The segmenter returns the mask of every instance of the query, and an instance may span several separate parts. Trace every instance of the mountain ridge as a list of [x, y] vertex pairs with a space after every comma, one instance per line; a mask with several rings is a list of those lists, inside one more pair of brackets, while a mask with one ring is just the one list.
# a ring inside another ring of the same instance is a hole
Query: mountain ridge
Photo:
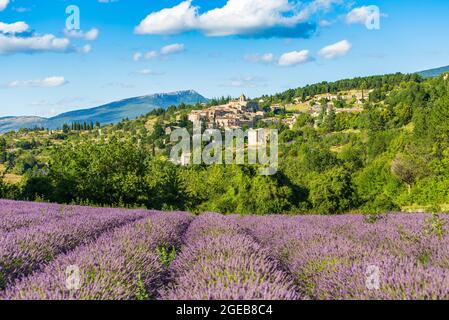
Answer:
[[430, 69], [417, 72], [417, 74], [424, 78], [430, 78], [437, 77], [444, 73], [449, 72], [449, 65], [447, 66], [446, 66]]
[[159, 108], [165, 109], [173, 105], [177, 106], [183, 103], [188, 104], [204, 103], [209, 100], [194, 90], [185, 90], [165, 93], [158, 93], [128, 98], [112, 102], [95, 107], [75, 110], [62, 113], [53, 117], [48, 118], [35, 116], [20, 116], [16, 117], [12, 116], [0, 117], [0, 133], [4, 133], [10, 131], [16, 131], [22, 128], [26, 128], [31, 129], [37, 127], [43, 127], [51, 129], [61, 128], [65, 123], [69, 124], [75, 122], [81, 123], [86, 122], [98, 122], [105, 124], [116, 123], [126, 118], [133, 119]]

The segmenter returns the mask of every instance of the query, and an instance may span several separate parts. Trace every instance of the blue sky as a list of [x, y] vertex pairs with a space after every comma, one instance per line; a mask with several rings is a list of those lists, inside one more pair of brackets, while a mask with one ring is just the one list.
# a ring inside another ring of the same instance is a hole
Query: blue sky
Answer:
[[[303, 1], [281, 0], [83, 0], [0, 0], [0, 116], [19, 115], [50, 116], [74, 109], [93, 107], [118, 99], [154, 93], [193, 89], [209, 98], [224, 95], [238, 96], [243, 92], [250, 96], [258, 96], [325, 80], [329, 81], [358, 76], [396, 72], [411, 72], [440, 66], [449, 65], [449, 44], [447, 40], [449, 1], [387, 0], [357, 1], [335, 0], [313, 0]], [[66, 9], [71, 4], [80, 8], [80, 30], [66, 30]], [[366, 24], [379, 18], [380, 29], [367, 28]], [[373, 5], [381, 9], [378, 15]]]

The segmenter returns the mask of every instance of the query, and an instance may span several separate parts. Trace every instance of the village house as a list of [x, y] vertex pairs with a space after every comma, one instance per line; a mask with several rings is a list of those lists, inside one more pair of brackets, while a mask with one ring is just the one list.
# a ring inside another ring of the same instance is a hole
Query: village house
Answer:
[[287, 126], [288, 126], [290, 130], [293, 129], [294, 126], [297, 120], [297, 116], [295, 115], [293, 116], [288, 118], [282, 119], [282, 123]]
[[207, 123], [208, 127], [214, 127], [228, 129], [233, 129], [240, 128], [244, 126], [253, 126], [256, 122], [264, 117], [264, 112], [259, 110], [259, 104], [247, 100], [245, 95], [243, 95], [237, 100], [233, 100], [226, 104], [212, 107], [202, 110], [194, 110], [188, 115], [188, 120], [192, 122], [203, 121]]
[[363, 112], [363, 108], [359, 107], [354, 107], [356, 108], [334, 108], [336, 114], [345, 113], [359, 113]]

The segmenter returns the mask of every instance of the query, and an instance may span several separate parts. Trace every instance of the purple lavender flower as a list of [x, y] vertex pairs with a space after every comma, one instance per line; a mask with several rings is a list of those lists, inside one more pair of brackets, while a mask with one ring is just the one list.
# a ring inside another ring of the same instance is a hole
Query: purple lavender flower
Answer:
[[196, 219], [189, 228], [186, 235], [187, 244], [183, 248], [181, 253], [172, 265], [171, 271], [174, 283], [167, 289], [162, 291], [162, 299], [173, 300], [238, 300], [259, 299], [274, 300], [281, 299], [285, 300], [295, 299], [299, 297], [293, 284], [288, 275], [283, 272], [275, 261], [250, 237], [244, 234], [243, 230], [230, 218], [212, 214], [206, 214]]
[[[240, 219], [240, 225], [259, 241], [293, 276], [302, 293], [312, 299], [449, 299], [449, 239], [447, 228], [443, 239], [424, 231], [428, 214], [389, 214], [375, 223], [367, 223], [362, 216], [350, 215], [343, 216], [261, 217], [244, 217]], [[370, 277], [376, 277], [377, 286], [369, 286]], [[371, 266], [378, 270], [377, 274], [369, 274]]]
[[[164, 284], [167, 270], [163, 265], [156, 251], [158, 246], [178, 246], [182, 234], [190, 222], [190, 216], [182, 213], [167, 214], [159, 213], [134, 223], [104, 234], [95, 242], [78, 248], [70, 253], [60, 256], [42, 271], [20, 281], [15, 285], [5, 291], [2, 299], [71, 300], [121, 300], [154, 298], [159, 288]], [[66, 271], [69, 266], [76, 266], [79, 271], [79, 287], [73, 288], [67, 286], [68, 277]]]
[[[149, 212], [141, 210], [98, 209], [81, 207], [76, 207], [77, 214], [69, 214], [61, 219], [54, 219], [50, 217], [41, 224], [15, 230], [15, 231], [3, 233], [0, 242], [0, 288], [4, 288], [13, 281], [18, 278], [40, 269], [53, 260], [59, 254], [68, 252], [78, 246], [89, 242], [95, 239], [103, 233], [143, 217], [148, 216]], [[58, 211], [49, 215], [66, 215], [59, 207], [49, 206], [49, 210]], [[36, 206], [34, 210], [39, 210], [40, 206]]]
[[[449, 217], [443, 214], [439, 217], [422, 214], [388, 214], [373, 220], [360, 215], [326, 216], [225, 216], [209, 213], [193, 219], [186, 213], [162, 213], [143, 210], [132, 210], [93, 208], [0, 200], [0, 288], [6, 288], [0, 295], [4, 299], [207, 299], [243, 300], [254, 299], [449, 299]], [[78, 283], [67, 283], [73, 276], [66, 271], [72, 267], [79, 271]]]

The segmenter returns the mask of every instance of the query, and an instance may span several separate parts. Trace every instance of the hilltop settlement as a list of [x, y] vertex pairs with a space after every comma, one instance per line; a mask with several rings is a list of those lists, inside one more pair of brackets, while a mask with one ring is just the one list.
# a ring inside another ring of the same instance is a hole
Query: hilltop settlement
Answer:
[[344, 113], [359, 113], [363, 111], [362, 107], [366, 97], [373, 91], [353, 90], [352, 91], [344, 92], [337, 94], [324, 94], [318, 95], [304, 101], [297, 99], [295, 104], [279, 105], [269, 105], [262, 108], [261, 105], [266, 104], [263, 99], [256, 101], [251, 101], [243, 94], [236, 100], [230, 100], [229, 102], [215, 106], [206, 107], [206, 103], [201, 105], [205, 108], [192, 110], [188, 116], [188, 120], [192, 122], [200, 121], [205, 123], [207, 128], [236, 129], [255, 127], [260, 121], [266, 124], [281, 123], [292, 129], [300, 113], [307, 113], [315, 118], [335, 112], [335, 114]]

